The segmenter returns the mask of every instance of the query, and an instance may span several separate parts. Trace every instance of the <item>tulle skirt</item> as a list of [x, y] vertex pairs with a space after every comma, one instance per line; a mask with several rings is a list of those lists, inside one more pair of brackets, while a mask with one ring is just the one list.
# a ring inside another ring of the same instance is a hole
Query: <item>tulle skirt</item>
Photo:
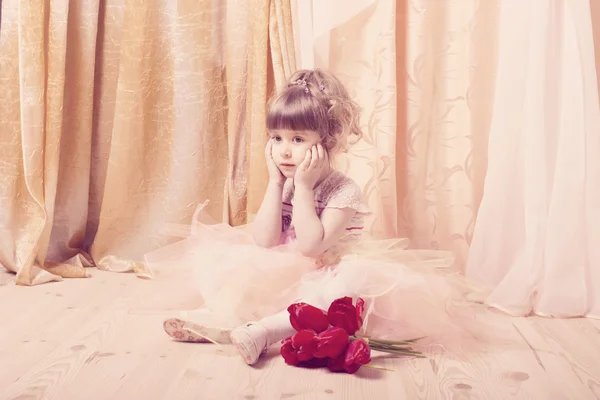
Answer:
[[489, 319], [489, 311], [484, 306], [468, 301], [467, 296], [483, 289], [469, 281], [453, 269], [453, 255], [448, 251], [408, 250], [408, 240], [364, 240], [356, 245], [334, 265], [324, 265], [299, 253], [293, 242], [267, 249], [255, 245], [247, 226], [235, 228], [225, 224], [207, 224], [200, 222], [202, 209], [198, 209], [191, 227], [175, 226], [169, 232], [186, 238], [146, 255], [146, 263], [157, 279], [166, 271], [197, 290], [203, 302], [202, 307], [231, 327], [250, 321], [256, 321], [282, 311], [295, 301], [303, 301], [326, 310], [334, 299], [346, 296], [363, 298], [367, 306], [362, 334], [373, 337], [406, 339], [426, 336], [421, 345], [460, 352], [467, 347], [489, 343], [493, 334], [497, 343], [500, 337], [496, 318]]

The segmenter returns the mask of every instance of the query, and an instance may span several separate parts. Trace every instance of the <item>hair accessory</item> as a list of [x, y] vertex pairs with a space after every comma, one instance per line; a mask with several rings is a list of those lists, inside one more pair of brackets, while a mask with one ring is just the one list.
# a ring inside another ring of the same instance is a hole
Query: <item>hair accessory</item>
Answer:
[[296, 85], [300, 85], [304, 86], [304, 91], [305, 93], [309, 93], [309, 87], [308, 89], [306, 80], [302, 79], [298, 79], [295, 83]]
[[325, 89], [326, 88], [322, 85], [320, 85], [319, 88], [320, 91], [324, 91]]

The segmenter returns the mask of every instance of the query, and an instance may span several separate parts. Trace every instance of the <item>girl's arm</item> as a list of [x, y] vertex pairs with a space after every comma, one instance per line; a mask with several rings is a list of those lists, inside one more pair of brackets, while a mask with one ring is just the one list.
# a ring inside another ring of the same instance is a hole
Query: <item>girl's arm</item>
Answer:
[[296, 187], [294, 198], [294, 223], [298, 248], [301, 253], [306, 256], [316, 258], [338, 242], [344, 233], [346, 228], [356, 213], [355, 209], [347, 208], [340, 209], [336, 208], [326, 208], [322, 211], [320, 219], [317, 215], [314, 204], [314, 191], [305, 187]]
[[252, 235], [256, 244], [262, 247], [273, 247], [279, 244], [282, 228], [282, 195], [284, 183], [275, 181], [269, 181], [263, 200], [251, 229]]
[[318, 180], [322, 175], [324, 168], [328, 168], [329, 162], [328, 155], [320, 143], [307, 150], [305, 158], [296, 172], [294, 180], [295, 188], [293, 217], [298, 248], [304, 256], [316, 258], [338, 242], [352, 218], [356, 215], [356, 210], [349, 208], [325, 208], [321, 214], [321, 219], [317, 215], [314, 203], [314, 188]]
[[262, 202], [254, 222], [253, 221], [251, 230], [254, 241], [257, 245], [263, 247], [272, 247], [278, 245], [280, 240], [282, 228], [282, 197], [283, 189], [286, 179], [277, 166], [272, 156], [272, 152], [273, 140], [269, 139], [266, 144], [265, 149], [265, 158], [267, 167], [269, 174], [269, 182]]

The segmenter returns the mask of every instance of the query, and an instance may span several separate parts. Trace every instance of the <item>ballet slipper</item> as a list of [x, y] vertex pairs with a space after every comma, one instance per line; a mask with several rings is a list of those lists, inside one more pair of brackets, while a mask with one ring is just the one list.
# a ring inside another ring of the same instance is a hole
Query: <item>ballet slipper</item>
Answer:
[[235, 345], [239, 353], [247, 365], [253, 365], [257, 362], [262, 354], [266, 353], [268, 348], [267, 343], [267, 330], [259, 324], [255, 323], [249, 323], [238, 327], [233, 330], [230, 337], [231, 343]]
[[230, 331], [223, 328], [209, 328], [190, 321], [177, 318], [171, 318], [164, 321], [163, 324], [164, 331], [172, 338], [176, 341], [198, 343], [208, 343], [219, 344], [230, 343], [229, 335]]

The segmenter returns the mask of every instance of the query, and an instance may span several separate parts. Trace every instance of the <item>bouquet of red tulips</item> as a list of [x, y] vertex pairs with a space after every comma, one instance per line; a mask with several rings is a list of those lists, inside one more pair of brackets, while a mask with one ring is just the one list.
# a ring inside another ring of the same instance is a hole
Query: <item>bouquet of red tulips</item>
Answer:
[[353, 374], [363, 365], [368, 365], [371, 361], [370, 354], [372, 350], [394, 354], [418, 357], [424, 357], [421, 353], [413, 350], [409, 347], [421, 338], [399, 341], [381, 340], [357, 336], [356, 334], [361, 328], [363, 323], [364, 301], [360, 297], [354, 306], [350, 297], [346, 297], [335, 300], [326, 311], [304, 303], [294, 303], [288, 309], [291, 324], [297, 333], [283, 340], [281, 350], [281, 354], [288, 365], [309, 368], [326, 367], [333, 372], [342, 372]]

